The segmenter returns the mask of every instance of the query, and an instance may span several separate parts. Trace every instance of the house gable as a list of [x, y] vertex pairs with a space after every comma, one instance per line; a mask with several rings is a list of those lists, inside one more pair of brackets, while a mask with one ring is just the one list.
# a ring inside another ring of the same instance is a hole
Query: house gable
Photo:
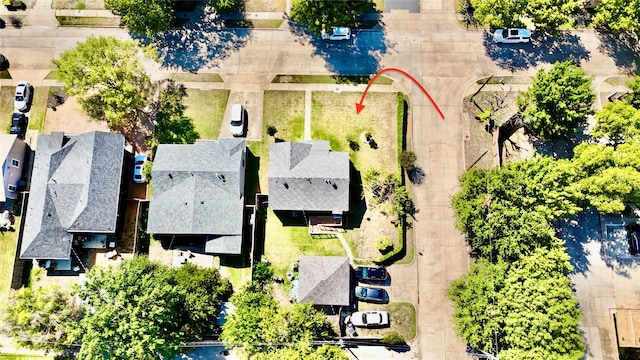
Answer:
[[351, 286], [351, 266], [347, 257], [327, 256], [302, 256], [299, 261], [299, 271], [298, 302], [312, 303], [316, 305], [326, 305], [349, 306], [350, 302]]

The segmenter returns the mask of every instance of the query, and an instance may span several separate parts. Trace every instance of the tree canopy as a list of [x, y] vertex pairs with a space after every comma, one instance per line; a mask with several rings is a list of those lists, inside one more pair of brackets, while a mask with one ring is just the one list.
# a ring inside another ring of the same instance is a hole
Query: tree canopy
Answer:
[[640, 8], [640, 0], [602, 0], [596, 8], [596, 13], [593, 20], [594, 25], [608, 30], [614, 33], [633, 32], [640, 32]]
[[290, 15], [293, 20], [305, 26], [314, 33], [319, 35], [322, 29], [328, 29], [332, 26], [357, 26], [361, 15], [367, 12], [375, 12], [375, 4], [370, 0], [335, 0], [331, 1], [313, 0], [294, 0]]
[[558, 28], [563, 25], [571, 22], [570, 15], [576, 12], [582, 3], [578, 0], [531, 0], [527, 1], [521, 0], [471, 0], [471, 4], [474, 9], [474, 17], [479, 23], [489, 25], [495, 28], [514, 27], [522, 27], [523, 23], [522, 19], [527, 18], [531, 20], [538, 30], [552, 34], [557, 33]]
[[591, 85], [591, 80], [582, 69], [576, 66], [569, 61], [555, 63], [548, 71], [540, 70], [534, 79], [533, 84], [525, 94], [518, 99], [519, 109], [523, 116], [525, 124], [532, 133], [539, 136], [560, 136], [569, 134], [586, 121], [586, 116], [593, 112], [591, 106], [595, 98]]
[[629, 102], [623, 101], [614, 101], [604, 105], [602, 109], [595, 113], [596, 122], [591, 135], [597, 138], [605, 138], [615, 147], [629, 138], [640, 135], [640, 111], [632, 106]]
[[185, 115], [185, 107], [183, 103], [184, 96], [187, 96], [186, 90], [183, 85], [170, 82], [162, 91], [158, 103], [158, 110], [156, 114], [156, 124], [154, 136], [157, 143], [162, 144], [193, 144], [200, 137], [196, 130], [192, 119]]
[[143, 112], [149, 103], [152, 90], [151, 82], [138, 58], [141, 52], [135, 41], [121, 40], [111, 37], [91, 37], [84, 42], [80, 43], [73, 49], [62, 53], [59, 60], [53, 60], [59, 80], [63, 82], [65, 92], [70, 95], [77, 95], [79, 102], [83, 109], [91, 118], [102, 121], [106, 121], [111, 130], [122, 133], [126, 137], [131, 134], [137, 126]]
[[104, 4], [105, 8], [120, 16], [122, 21], [129, 31], [135, 34], [141, 34], [151, 36], [160, 31], [169, 29], [175, 18], [173, 9], [174, 1], [170, 0], [104, 0]]
[[231, 297], [231, 302], [235, 305], [235, 310], [224, 324], [221, 339], [227, 343], [244, 345], [239, 350], [243, 358], [260, 359], [272, 359], [276, 358], [291, 359], [322, 359], [331, 354], [331, 359], [346, 360], [346, 354], [338, 348], [325, 346], [317, 348], [311, 346], [311, 341], [327, 339], [334, 333], [323, 312], [315, 310], [311, 304], [296, 304], [284, 307], [278, 305], [271, 295], [268, 285], [264, 286], [255, 282], [245, 286]]
[[626, 85], [632, 91], [629, 95], [625, 100], [635, 108], [640, 110], [640, 76], [634, 75], [632, 79], [628, 81]]

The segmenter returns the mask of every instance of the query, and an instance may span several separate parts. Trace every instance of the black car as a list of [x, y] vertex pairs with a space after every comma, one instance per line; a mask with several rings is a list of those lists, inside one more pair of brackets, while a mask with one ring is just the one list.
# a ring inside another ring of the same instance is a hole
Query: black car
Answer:
[[10, 130], [10, 134], [17, 134], [19, 138], [23, 138], [26, 130], [26, 126], [25, 115], [21, 113], [13, 113], [12, 118], [12, 120]]
[[355, 270], [355, 274], [357, 279], [362, 282], [373, 281], [383, 281], [388, 278], [388, 274], [385, 268], [377, 267], [362, 266], [358, 266]]
[[385, 290], [381, 288], [365, 287], [355, 286], [355, 295], [358, 300], [363, 301], [381, 303], [389, 303], [389, 298], [388, 294]]
[[635, 256], [640, 255], [640, 224], [634, 223], [626, 226], [627, 233], [627, 237], [629, 246], [629, 250], [630, 254]]

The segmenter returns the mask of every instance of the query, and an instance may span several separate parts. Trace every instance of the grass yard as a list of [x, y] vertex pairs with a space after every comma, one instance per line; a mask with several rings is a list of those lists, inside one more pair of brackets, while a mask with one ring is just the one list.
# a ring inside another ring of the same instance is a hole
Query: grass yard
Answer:
[[82, 8], [88, 10], [92, 9], [103, 10], [105, 9], [103, 0], [53, 0], [51, 4], [52, 9], [80, 9]]
[[47, 360], [52, 360], [55, 358], [54, 357], [32, 354], [24, 354], [4, 353], [0, 353], [0, 360], [40, 360], [38, 359]]
[[[340, 77], [328, 75], [276, 75], [270, 83], [303, 83], [326, 84], [341, 84], [345, 83], [366, 84], [370, 81], [370, 77], [356, 76], [340, 76]], [[380, 76], [375, 80], [374, 84], [379, 85], [390, 85], [394, 82], [392, 79], [385, 76]]]
[[275, 29], [279, 28], [282, 24], [284, 20], [272, 19], [256, 19], [252, 20], [249, 20], [252, 28], [266, 29], [268, 28]]
[[259, 176], [260, 184], [260, 188], [263, 193], [268, 193], [267, 183], [269, 152], [269, 145], [274, 142], [274, 138], [267, 134], [267, 125], [273, 125], [277, 130], [275, 138], [284, 141], [298, 141], [303, 139], [304, 135], [304, 103], [305, 93], [301, 91], [264, 91], [262, 142], [250, 142], [249, 146], [252, 152], [255, 156], [260, 158]]
[[45, 115], [47, 107], [48, 95], [49, 87], [46, 86], [42, 87], [35, 87], [33, 97], [30, 113], [29, 121], [28, 125], [28, 129], [33, 130], [37, 130], [38, 132], [42, 132], [44, 124]]
[[9, 133], [11, 118], [14, 108], [13, 102], [14, 98], [15, 88], [14, 86], [2, 86], [0, 89], [0, 132], [5, 133]]
[[170, 75], [170, 79], [176, 82], [223, 82], [223, 80], [218, 73], [175, 73]]
[[[312, 138], [318, 140], [322, 139], [330, 141], [332, 151], [349, 151], [351, 159], [355, 167], [363, 173], [370, 169], [386, 170], [395, 173], [397, 169], [397, 124], [396, 120], [397, 102], [396, 93], [368, 93], [364, 103], [367, 107], [357, 116], [354, 104], [360, 101], [361, 93], [351, 92], [313, 92], [312, 101], [311, 128]], [[371, 133], [373, 139], [377, 145], [377, 149], [372, 148], [366, 141], [365, 133]], [[359, 144], [359, 151], [351, 150], [349, 144], [350, 140]]]
[[117, 17], [99, 17], [77, 16], [56, 16], [58, 23], [62, 26], [77, 26], [82, 27], [86, 26], [107, 27], [119, 27], [121, 20]]
[[0, 71], [0, 79], [12, 79], [12, 77], [9, 72], [10, 71], [5, 70], [4, 71]]
[[45, 77], [46, 80], [58, 80], [58, 71], [56, 70], [51, 70]]
[[[244, 3], [244, 12], [284, 12], [286, 7], [286, 0], [246, 0]], [[382, 1], [384, 0], [377, 0]]]
[[228, 90], [208, 90], [194, 89], [186, 88], [187, 95], [184, 99], [184, 104], [186, 107], [185, 114], [193, 119], [196, 130], [202, 139], [217, 139], [219, 135], [230, 91]]
[[396, 332], [402, 336], [408, 342], [412, 340], [416, 337], [416, 313], [415, 308], [411, 303], [403, 302], [391, 303], [384, 305], [359, 302], [359, 311], [372, 310], [380, 310], [387, 311], [389, 315], [390, 326], [388, 328], [378, 329], [374, 329], [356, 328], [359, 335], [364, 337], [373, 336], [377, 336], [381, 337], [390, 332]]
[[20, 226], [21, 217], [16, 216], [14, 226], [16, 230], [15, 232], [6, 231], [3, 235], [0, 235], [0, 273], [2, 276], [0, 279], [0, 303], [5, 303], [8, 299], [11, 286], [12, 276], [17, 243], [18, 230]]
[[325, 239], [312, 239], [308, 232], [308, 228], [300, 222], [303, 226], [284, 226], [279, 218], [275, 215], [273, 211], [269, 210], [267, 216], [265, 242], [265, 256], [271, 263], [273, 267], [275, 275], [285, 277], [287, 269], [303, 255], [310, 256], [346, 256], [346, 252], [337, 238]]

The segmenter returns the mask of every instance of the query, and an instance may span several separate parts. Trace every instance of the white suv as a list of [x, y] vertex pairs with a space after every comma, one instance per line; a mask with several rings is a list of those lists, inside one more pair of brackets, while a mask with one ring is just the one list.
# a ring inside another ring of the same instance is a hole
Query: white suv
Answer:
[[496, 30], [493, 34], [493, 43], [530, 43], [531, 32], [529, 29], [521, 28], [508, 28], [506, 29], [500, 29]]
[[324, 28], [321, 32], [321, 37], [323, 40], [340, 41], [345, 41], [351, 39], [351, 29], [348, 27], [331, 27], [331, 32], [329, 33]]
[[23, 112], [27, 110], [29, 106], [30, 96], [30, 84], [25, 81], [20, 81], [17, 85], [15, 91], [14, 106], [18, 111]]

